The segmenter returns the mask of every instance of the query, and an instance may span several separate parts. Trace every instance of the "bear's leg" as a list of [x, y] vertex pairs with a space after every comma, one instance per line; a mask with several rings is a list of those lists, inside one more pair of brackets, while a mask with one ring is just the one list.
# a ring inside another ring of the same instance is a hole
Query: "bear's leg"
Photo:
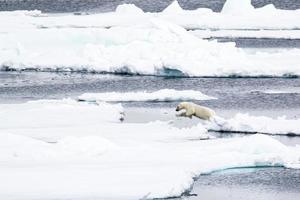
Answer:
[[186, 112], [184, 112], [182, 113], [175, 115], [178, 117], [186, 117]]
[[187, 112], [185, 114], [186, 117], [192, 118], [192, 117], [194, 114], [193, 110], [187, 110]]

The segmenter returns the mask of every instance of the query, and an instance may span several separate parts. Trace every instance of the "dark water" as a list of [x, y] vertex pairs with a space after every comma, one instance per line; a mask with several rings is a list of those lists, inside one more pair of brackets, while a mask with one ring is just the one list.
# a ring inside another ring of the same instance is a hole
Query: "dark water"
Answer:
[[194, 200], [214, 200], [218, 199], [243, 200], [298, 200], [300, 196], [300, 170], [287, 169], [281, 168], [245, 168], [243, 169], [233, 169], [207, 175], [200, 176], [193, 189], [191, 193], [198, 195], [196, 196], [186, 197], [183, 199]]
[[[196, 90], [218, 98], [217, 100], [202, 101], [197, 103], [217, 109], [256, 110], [300, 110], [300, 78], [171, 78], [147, 76], [125, 76], [82, 73], [58, 73], [36, 72], [0, 72], [0, 103], [24, 102], [29, 100], [44, 99], [58, 99], [66, 97], [75, 97], [83, 93], [90, 92], [105, 92], [116, 91], [120, 92], [131, 91], [152, 91], [167, 88], [181, 90]], [[179, 102], [160, 102], [156, 103], [150, 102], [133, 102], [124, 104], [127, 106], [140, 107], [173, 107]], [[271, 94], [263, 92], [270, 90], [289, 92], [287, 93]], [[291, 117], [300, 117], [300, 113], [295, 112]]]
[[300, 39], [283, 39], [265, 38], [211, 38], [213, 39], [217, 39], [218, 42], [234, 42], [236, 43], [236, 47], [241, 48], [287, 48], [285, 49], [292, 48], [300, 48]]
[[[45, 12], [68, 12], [89, 11], [96, 12], [113, 11], [118, 5], [126, 3], [132, 3], [141, 8], [145, 11], [150, 12], [157, 12], [161, 11], [169, 5], [174, 0], [58, 0], [0, 0], [0, 10], [31, 10], [36, 9], [41, 10]], [[188, 10], [196, 9], [202, 7], [210, 8], [215, 11], [220, 11], [222, 8], [225, 0], [178, 0], [179, 4], [185, 9], [190, 9]], [[252, 0], [252, 4], [256, 7], [261, 7], [267, 4], [273, 3], [277, 8], [284, 9], [300, 9], [300, 0]]]

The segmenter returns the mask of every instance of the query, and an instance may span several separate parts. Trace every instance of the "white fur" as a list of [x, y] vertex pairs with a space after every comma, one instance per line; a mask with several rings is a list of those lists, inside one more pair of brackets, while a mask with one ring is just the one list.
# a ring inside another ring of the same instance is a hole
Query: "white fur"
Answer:
[[215, 112], [209, 108], [192, 103], [188, 102], [182, 102], [177, 106], [176, 111], [184, 110], [186, 111], [176, 116], [188, 117], [192, 118], [192, 116], [195, 116], [201, 119], [206, 120], [210, 120], [214, 115], [215, 117]]

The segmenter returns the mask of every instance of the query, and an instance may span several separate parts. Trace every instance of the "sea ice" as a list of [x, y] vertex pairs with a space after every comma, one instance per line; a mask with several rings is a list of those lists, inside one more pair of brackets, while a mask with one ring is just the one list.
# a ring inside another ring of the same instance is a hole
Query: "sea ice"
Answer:
[[122, 123], [118, 121], [122, 108], [118, 105], [103, 103], [94, 104], [66, 99], [68, 100], [46, 100], [20, 104], [0, 105], [1, 109], [0, 116], [1, 120], [0, 129], [0, 199], [55, 199], [70, 198], [125, 199], [158, 198], [178, 196], [190, 189], [193, 183], [193, 178], [203, 174], [235, 167], [274, 166], [281, 166], [293, 168], [300, 168], [300, 147], [287, 147], [269, 136], [257, 134], [255, 135], [235, 138], [223, 139], [201, 140], [203, 138], [209, 138], [207, 131], [202, 124], [188, 128], [176, 128], [169, 122], [133, 123]]
[[[12, 69], [17, 70], [28, 69], [46, 71], [91, 71], [111, 73], [118, 73], [171, 76], [281, 76], [299, 76], [300, 70], [298, 59], [300, 53], [300, 49], [281, 50], [277, 53], [258, 52], [254, 54], [247, 53], [241, 49], [236, 48], [234, 43], [223, 44], [215, 41], [210, 42], [200, 39], [204, 37], [233, 34], [233, 36], [270, 37], [298, 38], [299, 23], [300, 10], [289, 11], [276, 9], [271, 5], [255, 9], [251, 5], [249, 0], [238, 1], [234, 0], [228, 0], [221, 13], [215, 13], [208, 9], [183, 10], [176, 1], [160, 13], [146, 13], [133, 5], [120, 5], [115, 12], [86, 15], [44, 15], [38, 11], [24, 11], [0, 12], [0, 24], [2, 28], [0, 32], [0, 66], [2, 70]], [[194, 37], [195, 33], [186, 31], [186, 29], [198, 28], [208, 31], [204, 33], [199, 31], [196, 35], [202, 34], [200, 38]], [[236, 12], [243, 6], [243, 15], [236, 17]], [[246, 32], [250, 29], [261, 30], [256, 32]], [[240, 31], [232, 33], [236, 28]], [[277, 30], [285, 30], [285, 33]], [[220, 30], [216, 32], [211, 30]]]
[[261, 133], [273, 135], [300, 135], [300, 119], [288, 119], [284, 116], [274, 119], [269, 117], [261, 116], [251, 116], [247, 114], [237, 113], [233, 118], [229, 119], [224, 119], [218, 116], [213, 119], [212, 122], [207, 122], [205, 127], [209, 130], [226, 132], [230, 132]]
[[181, 90], [167, 89], [163, 89], [161, 90], [150, 92], [145, 91], [129, 92], [116, 92], [94, 93], [86, 93], [79, 96], [78, 99], [82, 101], [101, 101], [116, 102], [139, 101], [152, 101], [156, 102], [173, 101], [177, 101], [200, 100], [207, 100], [216, 99], [216, 98], [209, 96], [206, 95], [199, 91], [189, 90]]
[[174, 24], [156, 19], [152, 19], [148, 23], [136, 25], [106, 29], [97, 28], [79, 29], [66, 28], [62, 29], [25, 29], [21, 31], [0, 34], [0, 66], [4, 69], [13, 69], [17, 70], [32, 69], [46, 71], [90, 71], [114, 73], [141, 74], [167, 76], [215, 76], [219, 77], [236, 76], [300, 76], [300, 69], [298, 59], [300, 53], [300, 49], [282, 50], [274, 53], [262, 52], [258, 52], [254, 54], [247, 53], [241, 49], [235, 47], [235, 43], [218, 43], [215, 41], [207, 41], [196, 37], [182, 28]]

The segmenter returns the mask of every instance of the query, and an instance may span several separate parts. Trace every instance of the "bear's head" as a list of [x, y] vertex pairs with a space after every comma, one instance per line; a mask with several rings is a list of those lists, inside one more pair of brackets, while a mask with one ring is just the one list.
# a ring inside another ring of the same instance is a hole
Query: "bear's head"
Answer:
[[187, 102], [182, 102], [178, 104], [176, 108], [176, 111], [179, 111], [183, 109], [186, 109], [189, 103]]

